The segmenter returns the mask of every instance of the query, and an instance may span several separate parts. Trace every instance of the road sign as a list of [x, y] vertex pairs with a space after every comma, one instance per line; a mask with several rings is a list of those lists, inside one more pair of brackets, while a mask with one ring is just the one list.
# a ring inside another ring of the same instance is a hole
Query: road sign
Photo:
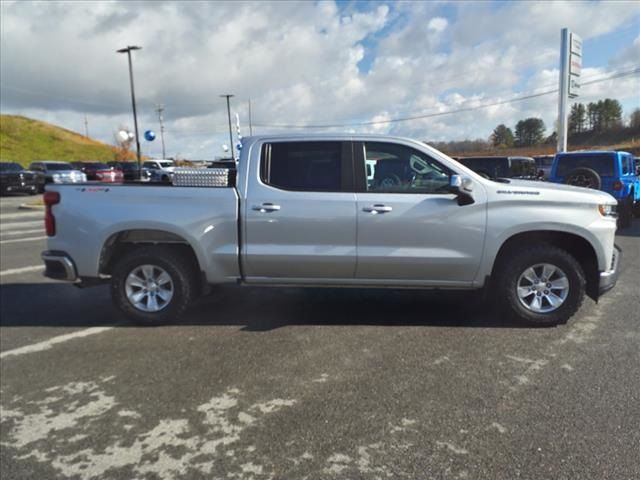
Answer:
[[558, 121], [557, 152], [564, 152], [567, 148], [567, 130], [568, 104], [569, 98], [575, 98], [579, 95], [580, 87], [580, 80], [582, 64], [582, 39], [567, 28], [563, 28], [561, 32], [561, 48], [560, 63], [559, 86]]
[[155, 132], [151, 130], [148, 130], [144, 132], [144, 136], [145, 140], [149, 141], [153, 141], [156, 137], [156, 136]]
[[582, 40], [579, 36], [572, 32], [570, 34], [569, 51], [568, 92], [569, 98], [574, 98], [579, 95], [581, 70], [582, 66]]

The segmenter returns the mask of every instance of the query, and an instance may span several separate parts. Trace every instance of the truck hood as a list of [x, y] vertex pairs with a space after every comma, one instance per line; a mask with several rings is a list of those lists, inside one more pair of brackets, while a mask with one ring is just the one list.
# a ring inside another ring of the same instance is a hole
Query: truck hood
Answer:
[[601, 204], [617, 204], [617, 200], [612, 196], [605, 192], [597, 190], [569, 185], [538, 181], [518, 180], [510, 179], [509, 183], [494, 183], [497, 192], [510, 190], [538, 192], [546, 197], [551, 197], [555, 194], [563, 193], [562, 197], [565, 198], [570, 195], [577, 199], [581, 198], [585, 201]]

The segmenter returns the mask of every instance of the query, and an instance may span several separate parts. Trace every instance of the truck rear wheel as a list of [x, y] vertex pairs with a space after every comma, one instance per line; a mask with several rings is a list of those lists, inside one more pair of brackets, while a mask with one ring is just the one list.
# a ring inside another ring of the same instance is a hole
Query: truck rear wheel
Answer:
[[496, 281], [496, 298], [498, 305], [505, 316], [535, 326], [551, 326], [564, 323], [580, 308], [585, 296], [585, 276], [582, 268], [575, 258], [565, 251], [552, 245], [541, 244], [534, 247], [525, 247], [521, 250], [512, 250], [502, 259]]
[[163, 246], [136, 249], [128, 253], [116, 263], [112, 271], [111, 292], [114, 303], [130, 320], [140, 324], [151, 325], [177, 321], [195, 299], [198, 291], [198, 280], [197, 269], [192, 259], [179, 249]]

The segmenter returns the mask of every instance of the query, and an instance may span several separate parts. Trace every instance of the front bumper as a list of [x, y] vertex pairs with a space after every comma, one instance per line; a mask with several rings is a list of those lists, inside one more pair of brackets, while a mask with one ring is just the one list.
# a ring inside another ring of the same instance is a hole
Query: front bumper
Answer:
[[53, 279], [74, 282], [78, 279], [74, 262], [69, 255], [61, 251], [47, 251], [42, 252], [41, 256], [45, 264], [45, 269], [44, 276]]
[[32, 183], [28, 183], [24, 182], [19, 184], [15, 183], [11, 184], [6, 184], [1, 186], [1, 190], [4, 192], [11, 193], [15, 192], [22, 193], [29, 193], [37, 191], [37, 185]]
[[620, 270], [620, 263], [622, 256], [622, 252], [620, 248], [616, 245], [614, 245], [613, 256], [612, 260], [611, 269], [607, 271], [600, 273], [599, 290], [599, 296], [601, 296], [610, 290], [614, 288], [617, 282], [619, 276]]

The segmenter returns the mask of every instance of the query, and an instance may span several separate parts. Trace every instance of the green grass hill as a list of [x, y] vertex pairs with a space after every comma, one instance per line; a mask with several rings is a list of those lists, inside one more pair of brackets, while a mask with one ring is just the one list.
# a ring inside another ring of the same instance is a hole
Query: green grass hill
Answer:
[[37, 160], [57, 160], [66, 161], [85, 160], [108, 161], [114, 160], [116, 149], [112, 146], [93, 140], [75, 132], [41, 121], [14, 115], [0, 115], [0, 161], [14, 161], [26, 166], [31, 162]]

